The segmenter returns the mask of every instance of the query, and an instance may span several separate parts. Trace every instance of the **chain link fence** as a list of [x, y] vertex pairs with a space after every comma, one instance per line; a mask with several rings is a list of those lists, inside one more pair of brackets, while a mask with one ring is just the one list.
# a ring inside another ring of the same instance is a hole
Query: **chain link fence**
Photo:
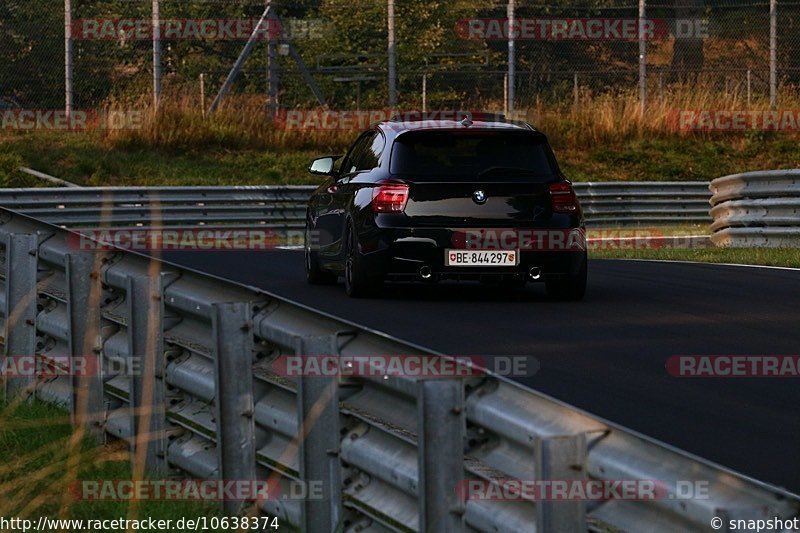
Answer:
[[[221, 104], [245, 101], [265, 110], [309, 108], [324, 104], [337, 109], [383, 109], [392, 106], [390, 47], [395, 50], [397, 107], [418, 109], [505, 108], [527, 109], [543, 102], [577, 102], [578, 94], [640, 94], [642, 79], [648, 99], [665, 98], [680, 83], [700, 90], [737, 92], [749, 100], [770, 98], [772, 72], [777, 99], [800, 80], [800, 3], [778, 2], [773, 18], [769, 0], [747, 2], [688, 0], [650, 0], [640, 3], [613, 0], [553, 1], [543, 4], [531, 1], [329, 0], [271, 2], [268, 15]], [[227, 79], [268, 5], [261, 0], [7, 0], [0, 7], [0, 54], [4, 70], [0, 82], [0, 106], [33, 109], [63, 109], [66, 100], [65, 49], [71, 49], [71, 96], [74, 109], [93, 109], [117, 102], [152, 103], [154, 90], [154, 39], [160, 52], [160, 95], [207, 111]], [[394, 48], [389, 46], [388, 6], [393, 5]], [[154, 5], [161, 12], [157, 33], [152, 26]], [[65, 2], [71, 16], [68, 33], [65, 29]], [[508, 52], [513, 37], [513, 56]]]

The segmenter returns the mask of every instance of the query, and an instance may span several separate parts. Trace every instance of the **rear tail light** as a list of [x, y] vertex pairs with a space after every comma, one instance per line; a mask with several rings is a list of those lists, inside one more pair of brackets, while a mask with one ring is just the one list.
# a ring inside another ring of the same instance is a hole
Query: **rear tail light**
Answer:
[[549, 190], [551, 201], [551, 205], [553, 212], [560, 213], [572, 213], [578, 211], [578, 201], [573, 188], [569, 182], [557, 182], [549, 184]]
[[375, 213], [399, 213], [404, 211], [409, 195], [409, 189], [408, 185], [402, 184], [391, 183], [389, 184], [379, 184], [373, 190], [372, 208]]

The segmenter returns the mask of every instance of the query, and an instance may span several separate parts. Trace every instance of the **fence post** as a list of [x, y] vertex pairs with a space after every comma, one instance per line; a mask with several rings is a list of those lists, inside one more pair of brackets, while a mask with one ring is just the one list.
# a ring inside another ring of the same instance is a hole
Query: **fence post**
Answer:
[[81, 357], [93, 360], [93, 365], [82, 365], [89, 371], [84, 375], [72, 373], [71, 377], [72, 387], [72, 417], [74, 425], [83, 425], [99, 442], [103, 436], [104, 403], [101, 322], [102, 285], [99, 271], [102, 263], [102, 255], [98, 253], [82, 252], [84, 253], [67, 254], [65, 260], [69, 330], [70, 358]]
[[777, 0], [770, 0], [770, 105], [772, 110], [777, 109]]
[[[213, 305], [212, 326], [214, 344], [216, 397], [214, 402], [216, 423], [217, 450], [220, 479], [252, 482], [256, 482], [254, 402], [252, 368], [254, 352], [253, 327], [250, 302], [234, 302]], [[223, 507], [226, 514], [240, 515], [246, 502], [242, 500], [224, 501]]]
[[145, 273], [128, 276], [126, 300], [129, 320], [127, 329], [129, 350], [127, 364], [132, 376], [130, 398], [134, 461], [133, 465], [135, 478], [141, 477], [145, 470], [162, 473], [166, 471], [165, 396], [163, 381], [165, 369], [163, 334], [162, 280], [160, 272], [153, 276]]
[[209, 113], [214, 113], [229, 91], [244, 64], [249, 57], [257, 41], [259, 36], [264, 29], [264, 24], [267, 24], [267, 32], [269, 25], [268, 17], [269, 19], [272, 7], [268, 5], [265, 10], [233, 66], [217, 95], [210, 106]]
[[[276, 36], [274, 28], [278, 28], [282, 29], [280, 25], [276, 23], [278, 19], [270, 17], [268, 21], [267, 61], [268, 95], [268, 105], [271, 118], [276, 119], [279, 109], [278, 93], [279, 91], [279, 75], [280, 77], [277, 44], [278, 36]], [[267, 7], [271, 3], [267, 1]]]
[[749, 109], [751, 104], [752, 90], [752, 74], [750, 69], [748, 69], [747, 72], [747, 99], [748, 111]]
[[418, 463], [419, 521], [419, 531], [452, 533], [464, 531], [464, 503], [459, 496], [457, 488], [464, 477], [463, 455], [466, 428], [465, 423], [463, 382], [459, 379], [422, 379], [417, 385]]
[[[3, 353], [4, 358], [24, 356], [31, 357], [35, 356], [36, 337], [37, 291], [38, 234], [8, 233], [5, 240], [6, 261], [5, 270], [4, 346]], [[9, 376], [5, 378], [5, 397], [10, 398], [20, 393], [33, 382], [33, 376], [27, 377], [18, 376], [14, 377]]]
[[65, 14], [64, 18], [65, 34], [65, 112], [68, 118], [72, 115], [73, 107], [73, 50], [72, 27], [72, 11], [71, 0], [65, 0]]
[[578, 74], [579, 73], [575, 72], [573, 78], [573, 114], [577, 114], [579, 110], [579, 97], [580, 99], [579, 88]]
[[[538, 479], [548, 480], [582, 481], [586, 479], [586, 464], [587, 446], [585, 433], [575, 435], [540, 438], [535, 443], [536, 470]], [[553, 501], [546, 499], [538, 503], [536, 531], [555, 531], [567, 533], [585, 532], [587, 528], [585, 500]]]
[[[338, 381], [336, 377], [309, 376], [301, 375], [298, 380], [299, 475], [306, 484], [306, 497], [302, 502], [301, 525], [300, 530], [312, 533], [331, 533], [337, 529], [341, 514], [341, 469], [339, 461], [340, 438]], [[332, 356], [338, 354], [337, 336], [299, 338], [296, 342], [295, 356]]]
[[388, 52], [388, 105], [390, 110], [394, 110], [397, 104], [397, 94], [396, 51], [395, 28], [395, 7], [394, 0], [388, 0], [387, 5]]
[[509, 101], [508, 94], [509, 96], [508, 87], [509, 89], [508, 80], [508, 73], [504, 73], [503, 82], [504, 100], [503, 98], [504, 104], [504, 116], [509, 117], [509, 109], [508, 105]]
[[152, 0], [152, 26], [153, 36], [152, 40], [153, 50], [153, 75], [154, 107], [158, 108], [161, 92], [161, 76], [162, 72], [161, 59], [161, 42], [160, 19], [160, 9], [159, 0]]
[[427, 112], [427, 74], [423, 74], [422, 83], [422, 110], [423, 114]]
[[205, 104], [206, 100], [205, 93], [205, 74], [201, 73], [199, 78], [200, 82], [200, 92], [201, 114], [204, 119], [206, 116], [206, 111]]
[[508, 38], [508, 99], [507, 103], [508, 115], [512, 119], [515, 111], [515, 78], [516, 56], [514, 24], [515, 24], [515, 0], [508, 0], [507, 13], [509, 33]]
[[647, 54], [645, 34], [646, 0], [639, 0], [639, 22], [638, 26], [639, 30], [638, 38], [639, 42], [639, 89], [640, 113], [643, 117], [646, 109], [647, 90], [646, 85], [646, 78], [647, 70], [646, 66], [647, 60]]

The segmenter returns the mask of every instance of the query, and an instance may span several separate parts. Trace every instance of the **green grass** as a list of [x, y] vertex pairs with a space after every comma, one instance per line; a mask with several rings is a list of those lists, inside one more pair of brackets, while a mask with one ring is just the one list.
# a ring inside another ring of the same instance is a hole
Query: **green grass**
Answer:
[[644, 259], [717, 263], [775, 266], [780, 267], [800, 268], [800, 249], [780, 248], [719, 248], [697, 249], [664, 249], [634, 250], [595, 250], [590, 252], [590, 257], [594, 259]]
[[796, 139], [780, 135], [759, 136], [704, 139], [679, 136], [660, 138], [620, 140], [609, 144], [599, 143], [593, 146], [578, 147], [554, 145], [566, 175], [574, 181], [708, 181], [721, 176], [752, 170], [800, 168], [800, 148]]
[[[590, 249], [589, 256], [593, 259], [633, 259], [700, 262], [771, 266], [795, 268], [800, 268], [800, 249], [794, 248], [731, 248], [727, 247], [695, 248], [652, 248], [626, 249], [609, 247], [602, 249]], [[631, 237], [637, 236], [643, 239], [649, 236], [697, 236], [710, 234], [708, 225], [692, 224], [650, 227], [631, 226], [623, 228], [590, 228], [587, 233], [588, 238]]]
[[[13, 170], [20, 164], [82, 185], [105, 186], [145, 185], [309, 184], [318, 182], [305, 171], [313, 156], [344, 152], [357, 135], [357, 131], [284, 129], [267, 119], [263, 106], [247, 100], [235, 102], [212, 117], [203, 117], [181, 99], [167, 100], [158, 113], [147, 112], [140, 129], [79, 132], [0, 132], [0, 187], [34, 186], [36, 181]], [[798, 134], [790, 132], [697, 132], [673, 131], [665, 120], [675, 108], [741, 108], [737, 101], [720, 102], [708, 92], [699, 101], [689, 93], [655, 104], [646, 116], [640, 116], [636, 99], [631, 97], [598, 97], [589, 101], [576, 116], [567, 109], [541, 105], [531, 108], [525, 117], [549, 136], [566, 176], [575, 181], [671, 181], [692, 180], [707, 181], [724, 175], [752, 170], [800, 168], [800, 146]]]
[[652, 226], [645, 226], [631, 225], [619, 227], [608, 227], [604, 228], [596, 227], [587, 228], [587, 238], [611, 238], [638, 237], [642, 238], [648, 236], [656, 237], [669, 236], [693, 236], [708, 235], [710, 231], [708, 224], [673, 224], [675, 225]]
[[188, 518], [220, 516], [219, 506], [206, 503], [144, 500], [137, 503], [133, 510], [129, 501], [79, 501], [70, 496], [65, 497], [72, 482], [68, 466], [70, 458], [77, 458], [80, 466], [76, 478], [80, 480], [118, 480], [131, 479], [131, 466], [127, 458], [127, 449], [116, 443], [98, 447], [86, 437], [70, 453], [70, 442], [73, 432], [68, 413], [58, 407], [37, 401], [11, 405], [0, 400], [0, 453], [4, 457], [0, 464], [0, 516], [7, 518], [16, 517], [37, 520], [40, 516], [68, 519], [144, 519], [149, 517], [175, 521], [184, 517]]
[[29, 177], [12, 169], [16, 166], [26, 166], [84, 186], [214, 185], [302, 184], [310, 181], [305, 171], [309, 162], [318, 152], [309, 150], [229, 149], [224, 146], [182, 151], [166, 148], [117, 147], [86, 133], [15, 135], [0, 141], [0, 186], [7, 187], [47, 186], [44, 182]]
[[[11, 187], [46, 186], [41, 182], [15, 171], [17, 166], [26, 166], [86, 186], [183, 185], [219, 185], [310, 184], [318, 182], [305, 171], [309, 161], [318, 155], [344, 152], [346, 144], [336, 143], [298, 149], [283, 146], [258, 148], [250, 145], [233, 148], [211, 144], [197, 148], [187, 147], [140, 146], [135, 144], [111, 142], [87, 133], [48, 133], [31, 135], [11, 135], [0, 140], [0, 186]], [[762, 137], [721, 139], [694, 139], [678, 136], [667, 138], [618, 140], [612, 143], [589, 146], [573, 146], [554, 140], [554, 146], [565, 174], [574, 181], [615, 181], [642, 180], [665, 181], [710, 180], [720, 176], [750, 170], [788, 168], [800, 168], [800, 144], [793, 138], [777, 135]]]

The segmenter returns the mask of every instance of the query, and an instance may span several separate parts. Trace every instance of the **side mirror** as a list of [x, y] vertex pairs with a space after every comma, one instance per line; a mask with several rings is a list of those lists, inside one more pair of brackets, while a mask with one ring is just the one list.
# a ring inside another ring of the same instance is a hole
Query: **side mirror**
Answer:
[[327, 156], [315, 159], [311, 163], [308, 169], [309, 173], [317, 175], [323, 175], [328, 176], [332, 174], [336, 160], [337, 160], [342, 156]]

